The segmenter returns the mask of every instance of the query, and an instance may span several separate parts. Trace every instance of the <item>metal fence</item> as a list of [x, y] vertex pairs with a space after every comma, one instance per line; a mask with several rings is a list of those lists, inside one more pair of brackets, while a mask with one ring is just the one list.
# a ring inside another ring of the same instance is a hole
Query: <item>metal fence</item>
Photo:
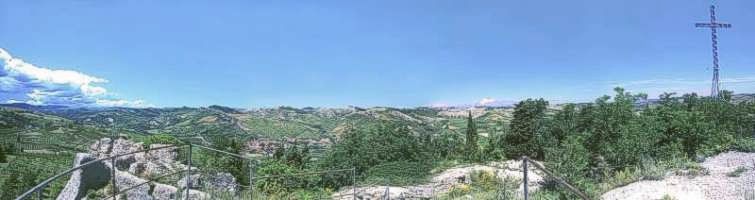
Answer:
[[[256, 186], [256, 182], [265, 183], [282, 183], [280, 187], [286, 189], [297, 188], [298, 181], [309, 177], [315, 180], [330, 175], [340, 173], [348, 173], [352, 184], [356, 182], [355, 169], [343, 169], [318, 171], [272, 176], [255, 176], [255, 171], [258, 164], [256, 159], [242, 155], [195, 144], [182, 144], [161, 146], [104, 157], [102, 157], [81, 163], [75, 163], [73, 167], [46, 179], [16, 198], [16, 200], [31, 199], [56, 199], [56, 194], [45, 194], [45, 190], [55, 181], [66, 181], [76, 172], [90, 170], [97, 165], [108, 171], [106, 172], [98, 173], [98, 178], [108, 182], [96, 190], [101, 191], [97, 195], [81, 193], [87, 191], [79, 191], [78, 196], [85, 195], [90, 199], [123, 199], [128, 196], [136, 194], [140, 191], [153, 190], [156, 184], [166, 185], [177, 189], [172, 192], [162, 194], [161, 199], [329, 199], [333, 198], [324, 186], [321, 192], [296, 194], [293, 190], [278, 194], [272, 194], [266, 191], [264, 186]], [[165, 150], [177, 152], [175, 161], [185, 166], [180, 168], [162, 172], [155, 176], [137, 176], [125, 171], [121, 165], [121, 159], [143, 153], [155, 152]], [[219, 167], [214, 162], [232, 162], [236, 168], [227, 168]], [[235, 180], [242, 173], [246, 180]], [[321, 184], [318, 180], [311, 184]], [[314, 185], [305, 185], [310, 189]], [[219, 183], [216, 179], [222, 179]], [[208, 161], [209, 157], [214, 158]], [[357, 193], [353, 192], [352, 196]]]
[[[556, 199], [533, 194], [534, 189], [530, 186], [541, 186], [546, 178], [561, 186], [581, 199], [589, 199], [589, 197], [545, 168], [541, 164], [524, 157], [519, 163], [507, 162], [492, 164], [472, 164], [457, 166], [446, 170], [440, 174], [435, 174], [434, 178], [421, 184], [401, 185], [392, 185], [382, 182], [378, 183], [360, 182], [354, 191], [356, 199], [388, 200], [392, 199], [401, 200], [440, 200], [473, 199], [514, 200], [545, 200]], [[334, 199], [345, 200], [350, 200], [354, 198], [334, 196]]]

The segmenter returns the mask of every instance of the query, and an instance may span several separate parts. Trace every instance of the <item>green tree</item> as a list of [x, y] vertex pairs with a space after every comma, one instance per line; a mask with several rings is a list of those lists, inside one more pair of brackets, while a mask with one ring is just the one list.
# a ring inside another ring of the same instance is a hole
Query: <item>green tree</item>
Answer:
[[550, 123], [550, 135], [559, 143], [565, 139], [568, 136], [576, 133], [578, 124], [577, 121], [578, 120], [576, 108], [575, 104], [566, 104], [553, 116], [552, 123]]
[[[248, 183], [249, 178], [248, 161], [238, 157], [230, 156], [217, 152], [212, 152], [207, 160], [206, 166], [211, 168], [217, 172], [227, 172], [232, 174], [236, 178], [237, 182], [242, 183]], [[235, 154], [240, 154], [242, 147], [241, 143], [238, 139], [234, 138], [222, 137], [218, 137], [213, 143], [212, 148]]]
[[478, 160], [479, 158], [478, 145], [478, 141], [477, 140], [478, 136], [475, 123], [472, 116], [471, 111], [468, 114], [468, 120], [466, 132], [466, 155], [468, 160]]
[[16, 197], [20, 192], [21, 188], [21, 184], [19, 174], [19, 172], [15, 170], [10, 170], [9, 174], [8, 175], [4, 181], [2, 185], [3, 187], [1, 191], [0, 189], [0, 200], [12, 200], [16, 198]]
[[6, 163], [7, 161], [6, 151], [4, 146], [0, 145], [0, 163]]
[[542, 123], [545, 117], [548, 102], [542, 99], [532, 100], [534, 99], [527, 99], [516, 104], [514, 109], [513, 118], [510, 125], [511, 133], [505, 136], [506, 149], [505, 153], [510, 158], [517, 158], [523, 156], [529, 156], [535, 158], [542, 158], [542, 151], [536, 143], [536, 137], [543, 127]]
[[[558, 176], [564, 179], [568, 182], [576, 185], [577, 187], [582, 188], [591, 182], [588, 178], [588, 174], [590, 170], [590, 152], [584, 147], [585, 137], [582, 135], [575, 135], [568, 135], [561, 144], [546, 148], [545, 153], [545, 166]], [[563, 195], [570, 195], [572, 193], [560, 190]], [[550, 182], [555, 180], [546, 179]], [[573, 199], [577, 197], [566, 198], [569, 199]]]
[[[340, 140], [328, 150], [325, 157], [321, 159], [320, 167], [324, 169], [344, 169], [355, 168], [358, 175], [368, 171], [369, 169], [382, 163], [403, 161], [414, 162], [426, 162], [432, 155], [424, 150], [429, 148], [424, 147], [420, 137], [412, 132], [405, 124], [399, 122], [385, 121], [380, 121], [380, 123], [364, 125], [358, 128], [351, 126], [341, 136]], [[340, 173], [338, 174], [327, 174], [323, 181], [327, 187], [336, 188], [351, 183], [351, 174]]]
[[262, 164], [256, 171], [256, 175], [262, 177], [269, 177], [267, 178], [257, 179], [255, 185], [258, 189], [266, 193], [271, 194], [279, 194], [291, 191], [296, 188], [291, 186], [298, 185], [298, 177], [292, 176], [297, 170], [284, 163], [274, 159], [270, 159], [262, 163]]

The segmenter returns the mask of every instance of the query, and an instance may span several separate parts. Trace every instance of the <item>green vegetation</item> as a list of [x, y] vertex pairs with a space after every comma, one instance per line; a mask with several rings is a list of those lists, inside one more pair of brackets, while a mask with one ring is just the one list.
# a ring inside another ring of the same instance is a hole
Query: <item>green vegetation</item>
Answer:
[[476, 125], [472, 117], [471, 111], [470, 113], [469, 111], [468, 118], [468, 123], [466, 131], [466, 153], [468, 157], [466, 158], [469, 160], [478, 160], [479, 152], [478, 141], [477, 139], [479, 136], [477, 132]]
[[738, 177], [743, 173], [747, 171], [747, 168], [746, 168], [742, 166], [739, 167], [734, 170], [734, 171], [727, 173], [727, 176], [732, 177]]
[[537, 159], [543, 159], [542, 151], [536, 140], [536, 137], [541, 134], [544, 126], [543, 122], [548, 102], [542, 99], [532, 100], [533, 99], [528, 99], [515, 105], [514, 117], [510, 125], [511, 134], [505, 134], [503, 140], [506, 145], [504, 147], [507, 157], [516, 158], [523, 156], [528, 156]]
[[[73, 155], [69, 154], [53, 155], [55, 154], [41, 154], [21, 153], [11, 155], [8, 163], [5, 167], [0, 167], [0, 188], [4, 188], [0, 194], [0, 199], [15, 199], [16, 196], [37, 185], [38, 183], [47, 178], [63, 171], [72, 166], [72, 161]], [[56, 196], [62, 189], [66, 180], [55, 181], [46, 188], [44, 196], [49, 197]]]
[[169, 144], [174, 145], [183, 144], [184, 142], [175, 137], [171, 135], [163, 134], [158, 134], [154, 135], [150, 135], [146, 137], [142, 140], [143, 148], [147, 149], [153, 144]]
[[[553, 105], [543, 99], [528, 99], [518, 103], [512, 108], [473, 108], [468, 110], [369, 108], [330, 109], [285, 107], [244, 111], [218, 106], [202, 108], [133, 109], [129, 108], [79, 109], [34, 112], [12, 109], [0, 109], [0, 136], [3, 147], [0, 156], [1, 183], [8, 185], [10, 193], [16, 193], [15, 185], [22, 189], [38, 179], [49, 176], [56, 169], [70, 167], [71, 155], [47, 157], [47, 153], [57, 151], [69, 153], [86, 151], [91, 142], [108, 134], [113, 130], [106, 118], [115, 118], [118, 133], [142, 142], [146, 147], [152, 144], [175, 144], [186, 142], [208, 144], [217, 149], [243, 155], [260, 152], [250, 145], [250, 140], [278, 141], [273, 155], [253, 161], [254, 180], [249, 180], [250, 165], [248, 160], [199, 149], [193, 149], [194, 164], [207, 173], [230, 172], [243, 187], [251, 183], [262, 198], [272, 198], [293, 195], [304, 198], [329, 194], [353, 183], [401, 186], [424, 183], [439, 170], [464, 163], [518, 159], [525, 156], [542, 161], [547, 168], [592, 197], [596, 197], [607, 190], [641, 180], [658, 180], [673, 172], [694, 176], [708, 173], [696, 161], [723, 151], [731, 150], [755, 152], [755, 102], [735, 101], [730, 92], [725, 92], [722, 99], [713, 99], [692, 94], [677, 96], [672, 93], [662, 94], [657, 102], [648, 103], [646, 94], [633, 94], [616, 87], [614, 96], [603, 96], [590, 103]], [[474, 172], [471, 183], [456, 186], [442, 198], [454, 199], [469, 195], [477, 200], [511, 195], [515, 186], [506, 185], [516, 180], [499, 180], [484, 172]], [[576, 197], [546, 176], [544, 188], [533, 195], [550, 199], [571, 199]], [[32, 166], [30, 159], [41, 159], [47, 170]], [[355, 169], [354, 175], [349, 171], [334, 173], [307, 173], [342, 169]], [[242, 189], [241, 194], [252, 195], [248, 189]], [[3, 154], [6, 158], [8, 164], [3, 164]]]

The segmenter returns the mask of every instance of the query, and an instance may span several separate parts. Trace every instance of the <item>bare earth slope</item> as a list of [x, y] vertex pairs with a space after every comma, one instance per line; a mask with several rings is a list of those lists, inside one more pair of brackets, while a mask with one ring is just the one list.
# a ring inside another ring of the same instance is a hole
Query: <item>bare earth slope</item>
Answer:
[[[659, 181], [640, 181], [610, 191], [602, 195], [602, 199], [607, 200], [636, 200], [661, 199], [666, 195], [681, 200], [746, 200], [755, 199], [755, 153], [727, 152], [707, 159], [701, 165], [709, 170], [709, 174], [695, 177], [679, 176], [671, 176]], [[747, 170], [735, 177], [727, 175], [741, 167]]]

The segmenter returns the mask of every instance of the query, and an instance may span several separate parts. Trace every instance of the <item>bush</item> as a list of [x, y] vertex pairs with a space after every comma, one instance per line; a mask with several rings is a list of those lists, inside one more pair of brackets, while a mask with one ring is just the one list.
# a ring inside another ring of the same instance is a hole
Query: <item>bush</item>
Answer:
[[452, 198], [460, 197], [468, 194], [471, 192], [471, 188], [469, 185], [465, 184], [458, 184], [460, 185], [456, 185], [451, 188], [447, 195], [448, 196]]
[[183, 142], [177, 138], [171, 135], [163, 134], [154, 134], [156, 135], [151, 135], [145, 138], [142, 142], [143, 142], [143, 146], [146, 150], [148, 148], [153, 144], [166, 144], [173, 145], [182, 144]]
[[662, 180], [666, 177], [666, 173], [667, 169], [665, 166], [657, 164], [655, 161], [649, 159], [645, 159], [642, 163], [641, 170], [641, 175], [643, 180]]
[[258, 189], [268, 194], [280, 194], [292, 191], [293, 188], [288, 186], [293, 185], [299, 185], [300, 181], [299, 177], [291, 176], [289, 175], [296, 173], [296, 169], [292, 168], [287, 165], [276, 160], [269, 160], [265, 162], [264, 161], [261, 167], [257, 170], [256, 175], [260, 177], [268, 177], [266, 178], [260, 178], [256, 180], [255, 185]]
[[627, 168], [620, 171], [614, 172], [613, 176], [609, 176], [601, 185], [602, 185], [601, 189], [605, 191], [618, 187], [624, 186], [634, 182], [639, 181], [642, 177], [641, 173], [635, 168]]
[[675, 200], [677, 199], [667, 194], [663, 196], [661, 200]]
[[482, 171], [475, 171], [470, 174], [471, 179], [471, 183], [476, 187], [480, 188], [484, 190], [494, 190], [500, 187], [503, 182], [492, 172], [488, 171], [484, 171], [480, 170]]
[[730, 177], [738, 177], [743, 173], [747, 171], [747, 169], [745, 167], [741, 166], [737, 168], [734, 171], [727, 173], [727, 176]]
[[417, 162], [401, 161], [397, 161], [378, 165], [371, 168], [367, 171], [365, 181], [375, 184], [384, 185], [393, 185], [395, 186], [416, 184], [426, 182], [430, 170], [428, 165]]
[[743, 138], [735, 140], [731, 148], [733, 150], [743, 152], [755, 152], [755, 139], [751, 138]]

